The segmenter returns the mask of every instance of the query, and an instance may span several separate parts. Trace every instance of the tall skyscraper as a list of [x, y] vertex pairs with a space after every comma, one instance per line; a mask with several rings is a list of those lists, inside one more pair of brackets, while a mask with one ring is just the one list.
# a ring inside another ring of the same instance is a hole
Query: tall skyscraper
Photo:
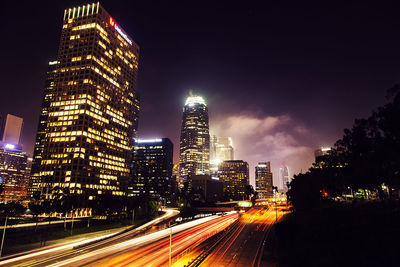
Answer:
[[20, 137], [23, 124], [23, 119], [19, 117], [9, 114], [7, 114], [6, 118], [2, 124], [2, 129], [0, 129], [1, 136], [0, 137], [2, 142], [14, 145], [19, 145], [20, 143]]
[[140, 139], [136, 141], [134, 151], [134, 166], [132, 190], [129, 190], [129, 196], [138, 197], [148, 194], [153, 200], [169, 200], [172, 185], [173, 151], [173, 143], [167, 138], [163, 138], [161, 139]]
[[58, 61], [49, 61], [47, 72], [44, 91], [42, 102], [41, 111], [39, 116], [39, 120], [34, 148], [32, 165], [31, 170], [32, 175], [30, 178], [30, 186], [28, 189], [28, 194], [32, 195], [34, 191], [37, 191], [37, 186], [40, 182], [40, 170], [43, 151], [45, 146], [48, 142], [46, 140], [46, 131], [50, 130], [47, 125], [49, 118], [49, 111], [51, 102], [55, 93], [55, 81], [56, 83]]
[[245, 193], [246, 191], [246, 186], [249, 185], [249, 167], [248, 163], [241, 160], [231, 160], [229, 161], [224, 161], [219, 164], [218, 173], [219, 178], [223, 182], [224, 186], [224, 192], [230, 199], [237, 200], [241, 200], [246, 199]]
[[70, 193], [78, 196], [81, 207], [88, 207], [88, 201], [104, 194], [118, 196], [125, 196], [129, 179], [137, 112], [136, 82], [137, 76], [139, 48], [117, 22], [98, 4], [92, 4], [66, 9], [63, 16], [63, 23], [57, 60], [51, 63], [48, 72], [35, 148], [30, 193], [39, 192], [52, 199], [51, 189], [57, 186], [69, 188]]
[[209, 128], [208, 111], [206, 103], [202, 97], [192, 95], [187, 98], [184, 106], [180, 142], [180, 177], [186, 177], [190, 175], [194, 175], [209, 174], [209, 159], [210, 141]]
[[279, 178], [280, 188], [283, 192], [287, 192], [288, 190], [288, 183], [292, 182], [291, 181], [289, 174], [289, 169], [286, 165], [282, 165], [280, 169], [279, 170]]
[[234, 160], [234, 151], [232, 143], [232, 139], [229, 137], [217, 137], [214, 135], [211, 136], [210, 147], [210, 169], [212, 173], [216, 173], [218, 169], [218, 166], [221, 162], [230, 160]]
[[270, 162], [260, 162], [255, 168], [256, 192], [257, 190], [258, 194], [258, 198], [261, 199], [272, 198], [273, 196], [273, 189], [272, 191], [273, 181], [271, 169]]

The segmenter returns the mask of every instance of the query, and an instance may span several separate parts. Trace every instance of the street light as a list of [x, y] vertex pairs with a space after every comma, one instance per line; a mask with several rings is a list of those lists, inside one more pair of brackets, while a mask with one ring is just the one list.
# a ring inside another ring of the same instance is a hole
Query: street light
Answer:
[[170, 242], [169, 246], [170, 244], [169, 249], [169, 267], [171, 267], [171, 262], [172, 246], [172, 231], [171, 222], [169, 222], [170, 232]]
[[7, 227], [7, 223], [8, 215], [6, 215], [5, 220], [5, 222], [3, 232], [1, 244], [0, 253], [0, 258], [2, 255], [3, 247], [5, 235], [6, 227]]

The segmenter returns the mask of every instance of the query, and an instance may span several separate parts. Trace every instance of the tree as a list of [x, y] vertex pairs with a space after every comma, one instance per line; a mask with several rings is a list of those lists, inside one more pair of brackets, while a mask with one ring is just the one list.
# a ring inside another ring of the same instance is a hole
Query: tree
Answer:
[[314, 207], [329, 199], [333, 199], [346, 193], [348, 187], [354, 191], [361, 190], [367, 196], [366, 191], [377, 192], [382, 200], [385, 196], [382, 189], [385, 184], [388, 188], [389, 198], [392, 198], [394, 192], [398, 191], [400, 187], [400, 157], [398, 156], [400, 149], [400, 86], [396, 85], [389, 90], [389, 103], [379, 108], [369, 118], [355, 120], [353, 127], [345, 130], [342, 138], [336, 142], [335, 146], [325, 165], [321, 169], [316, 165], [305, 174], [295, 175], [288, 192], [288, 198], [296, 208], [302, 209]]
[[64, 231], [66, 231], [66, 222], [67, 214], [72, 210], [73, 204], [73, 199], [74, 197], [70, 195], [70, 192], [68, 188], [63, 188], [58, 186], [53, 188], [52, 192], [53, 198], [53, 211], [55, 211], [62, 214], [64, 218]]
[[245, 195], [247, 198], [248, 200], [251, 196], [256, 195], [256, 191], [254, 189], [252, 185], [246, 185], [245, 188]]
[[0, 206], [0, 212], [2, 217], [9, 216], [18, 216], [24, 213], [26, 209], [23, 205], [18, 202], [8, 202], [6, 203], [1, 203]]

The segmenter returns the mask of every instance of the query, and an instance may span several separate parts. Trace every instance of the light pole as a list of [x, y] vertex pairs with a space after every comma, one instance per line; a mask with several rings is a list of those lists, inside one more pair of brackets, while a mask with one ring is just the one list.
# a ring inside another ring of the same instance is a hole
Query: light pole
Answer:
[[171, 262], [172, 246], [172, 231], [171, 222], [169, 222], [170, 232], [170, 239], [169, 254], [169, 267], [171, 267]]
[[71, 237], [73, 233], [74, 216], [74, 209], [72, 206], [72, 216], [71, 231]]
[[0, 258], [2, 255], [2, 253], [4, 241], [6, 228], [7, 224], [8, 215], [6, 215], [4, 228], [3, 231], [1, 246], [0, 251]]

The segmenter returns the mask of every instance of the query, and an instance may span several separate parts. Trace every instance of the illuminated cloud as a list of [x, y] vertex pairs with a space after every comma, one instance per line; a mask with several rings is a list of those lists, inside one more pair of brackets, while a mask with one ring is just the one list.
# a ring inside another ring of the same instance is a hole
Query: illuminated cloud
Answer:
[[221, 136], [228, 136], [232, 137], [235, 150], [235, 158], [244, 160], [248, 162], [250, 166], [251, 185], [254, 184], [254, 168], [258, 162], [271, 161], [271, 163], [274, 179], [274, 184], [277, 184], [280, 164], [286, 164], [289, 168], [291, 175], [308, 169], [313, 161], [313, 144], [307, 144], [305, 136], [309, 133], [306, 128], [293, 121], [290, 116], [286, 115], [276, 116], [267, 116], [261, 117], [250, 114], [240, 114], [212, 120], [211, 119], [210, 126], [211, 133]]

